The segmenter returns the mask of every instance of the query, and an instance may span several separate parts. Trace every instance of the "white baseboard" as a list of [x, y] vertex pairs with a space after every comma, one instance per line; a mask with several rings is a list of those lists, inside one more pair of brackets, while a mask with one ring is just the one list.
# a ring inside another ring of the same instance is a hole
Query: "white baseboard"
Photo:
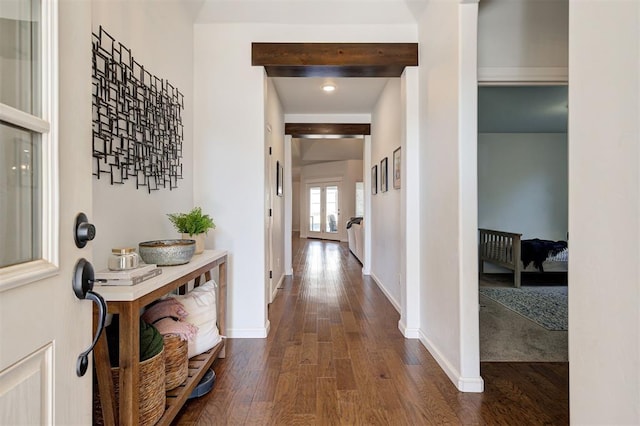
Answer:
[[264, 328], [248, 329], [228, 329], [226, 337], [229, 338], [265, 338], [268, 336], [270, 328], [270, 323], [268, 320]]
[[270, 303], [272, 303], [274, 301], [279, 289], [284, 281], [285, 277], [285, 275], [283, 274], [278, 281], [278, 282], [274, 288], [272, 289], [272, 293], [270, 299]]
[[484, 391], [484, 380], [480, 377], [462, 377], [459, 372], [442, 354], [424, 333], [420, 329], [419, 336], [420, 341], [431, 354], [442, 369], [457, 388], [461, 392], [479, 393]]
[[381, 283], [381, 282], [375, 274], [371, 273], [370, 275], [371, 277], [376, 283], [380, 289], [391, 303], [398, 313], [401, 313], [401, 308], [399, 303], [395, 300]]
[[480, 393], [484, 392], [484, 381], [481, 377], [471, 378], [467, 378], [461, 377], [458, 382], [457, 387], [461, 392], [474, 393]]
[[418, 328], [408, 328], [402, 319], [398, 321], [398, 328], [406, 339], [419, 339], [420, 335], [419, 330]]

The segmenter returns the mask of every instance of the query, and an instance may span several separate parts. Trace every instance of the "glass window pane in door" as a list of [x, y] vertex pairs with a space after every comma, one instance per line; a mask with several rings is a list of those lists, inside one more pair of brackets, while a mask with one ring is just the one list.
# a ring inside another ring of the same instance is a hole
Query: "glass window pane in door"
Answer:
[[311, 187], [309, 190], [309, 213], [310, 215], [309, 230], [313, 232], [321, 232], [321, 187]]
[[326, 186], [326, 232], [331, 233], [337, 233], [338, 230], [337, 226], [338, 216], [338, 186]]
[[40, 39], [41, 31], [40, 4], [39, 0], [30, 1], [0, 1], [0, 103], [7, 105], [27, 113], [40, 117], [42, 113], [41, 103], [41, 52]]
[[0, 124], [0, 219], [0, 239], [4, 248], [0, 253], [0, 267], [8, 266], [42, 258], [42, 232], [41, 228], [42, 194], [40, 170], [41, 170], [41, 138], [39, 134]]

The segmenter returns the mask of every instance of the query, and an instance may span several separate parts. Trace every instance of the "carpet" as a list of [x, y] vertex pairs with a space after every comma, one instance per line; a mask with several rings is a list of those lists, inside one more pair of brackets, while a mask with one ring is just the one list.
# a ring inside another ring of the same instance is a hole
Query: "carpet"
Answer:
[[480, 294], [479, 298], [480, 304], [480, 362], [568, 362], [568, 331], [551, 331], [493, 300]]
[[568, 294], [566, 286], [558, 287], [535, 287], [505, 288], [481, 287], [479, 290], [481, 294], [493, 300], [549, 330], [558, 331], [566, 331], [568, 328]]

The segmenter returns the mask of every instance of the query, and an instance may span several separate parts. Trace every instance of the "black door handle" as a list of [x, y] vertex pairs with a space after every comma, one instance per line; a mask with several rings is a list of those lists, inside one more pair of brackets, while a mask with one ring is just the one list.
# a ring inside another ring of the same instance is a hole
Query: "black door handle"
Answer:
[[76, 373], [80, 378], [86, 373], [88, 366], [88, 356], [94, 348], [105, 326], [107, 310], [106, 302], [99, 294], [93, 291], [93, 286], [95, 281], [94, 270], [90, 262], [82, 257], [76, 264], [72, 283], [74, 292], [77, 298], [83, 300], [87, 299], [92, 301], [98, 305], [99, 314], [98, 319], [98, 327], [91, 346], [80, 354], [77, 361], [76, 369]]

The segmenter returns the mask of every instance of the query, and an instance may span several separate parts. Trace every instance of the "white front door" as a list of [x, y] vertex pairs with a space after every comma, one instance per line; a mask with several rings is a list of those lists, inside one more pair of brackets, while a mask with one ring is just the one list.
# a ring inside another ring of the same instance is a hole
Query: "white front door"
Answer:
[[341, 225], [340, 216], [340, 182], [324, 182], [322, 183], [307, 184], [308, 214], [308, 226], [307, 233], [308, 237], [335, 240], [340, 240], [340, 234]]
[[78, 300], [72, 290], [72, 275], [77, 260], [82, 257], [91, 260], [91, 243], [82, 249], [76, 247], [73, 234], [76, 213], [83, 211], [91, 217], [91, 52], [90, 39], [91, 7], [89, 2], [42, 0], [1, 0], [0, 5], [0, 153], [0, 330], [0, 425], [91, 424], [91, 369], [83, 378], [76, 375], [77, 356], [91, 343], [92, 325], [92, 303]]

